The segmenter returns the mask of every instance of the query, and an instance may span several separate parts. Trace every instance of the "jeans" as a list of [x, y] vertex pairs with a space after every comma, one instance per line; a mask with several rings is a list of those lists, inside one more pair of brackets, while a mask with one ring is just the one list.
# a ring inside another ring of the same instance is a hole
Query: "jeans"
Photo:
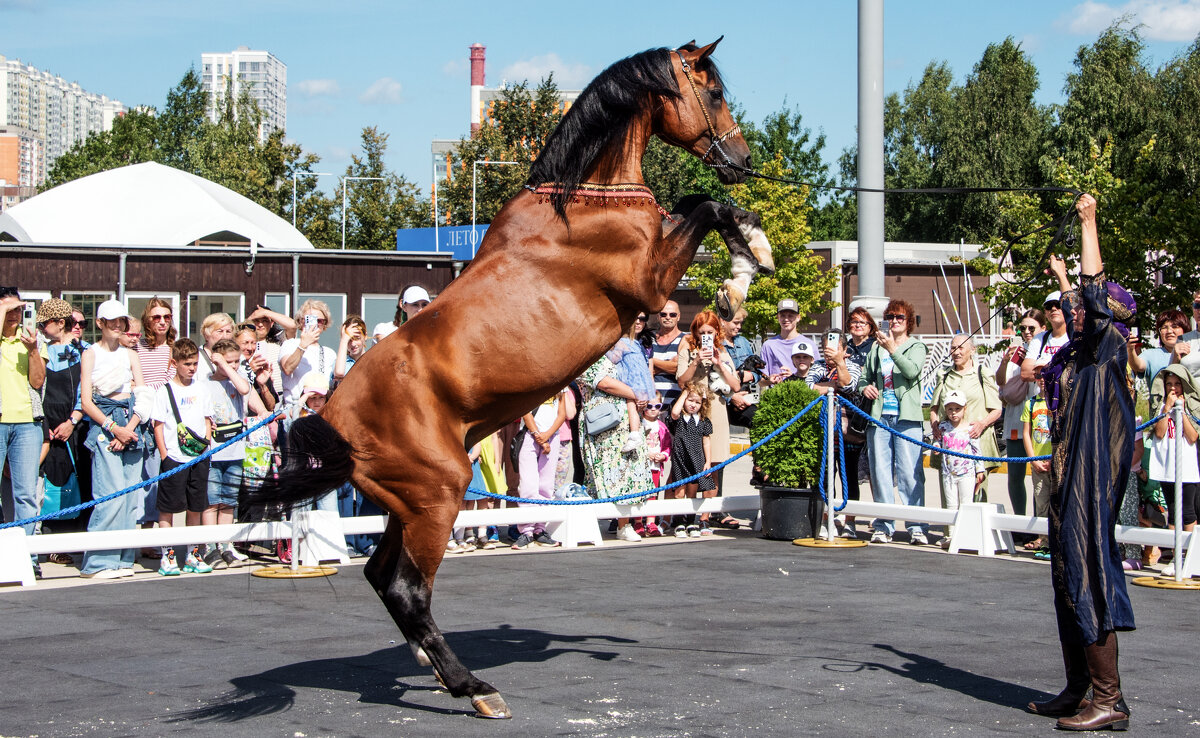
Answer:
[[[97, 499], [140, 483], [143, 463], [142, 449], [136, 448], [115, 452], [108, 449], [109, 441], [108, 436], [99, 425], [92, 424], [85, 443], [92, 452], [93, 496]], [[88, 532], [135, 529], [137, 522], [138, 503], [143, 491], [139, 489], [99, 504], [93, 508], [88, 527]], [[107, 569], [131, 568], [136, 560], [137, 549], [129, 548], [85, 552], [80, 574], [92, 574]]]
[[[384, 511], [354, 487], [349, 481], [337, 489], [339, 514], [343, 518], [366, 516], [385, 515]], [[381, 534], [346, 535], [346, 540], [355, 551], [364, 554], [369, 550], [377, 546], [381, 539]]]
[[[139, 524], [156, 523], [158, 519], [157, 499], [158, 481], [133, 494], [137, 497], [136, 504], [137, 519]], [[142, 479], [147, 480], [157, 476], [161, 471], [161, 458], [152, 441], [143, 449], [143, 464]]]
[[[924, 506], [924, 471], [921, 455], [921, 447], [897, 437], [884, 428], [872, 424], [867, 431], [873, 500], [878, 503], [893, 504], [893, 487], [897, 491], [900, 504], [908, 506]], [[919, 441], [923, 435], [923, 423], [919, 421], [898, 420], [896, 416], [885, 415], [880, 418], [881, 424], [898, 432], [904, 436]], [[875, 519], [872, 524], [874, 530], [884, 532], [890, 536], [894, 531], [895, 520]], [[911, 523], [907, 526], [910, 533], [920, 532], [925, 535], [928, 531], [928, 523]]]
[[[12, 486], [6, 485], [2, 502], [5, 522], [27, 520], [39, 514], [38, 484], [40, 461], [40, 453], [43, 436], [42, 424], [38, 422], [21, 423], [0, 423], [0, 469], [7, 460]], [[31, 522], [21, 525], [27, 535], [34, 535], [36, 524]]]

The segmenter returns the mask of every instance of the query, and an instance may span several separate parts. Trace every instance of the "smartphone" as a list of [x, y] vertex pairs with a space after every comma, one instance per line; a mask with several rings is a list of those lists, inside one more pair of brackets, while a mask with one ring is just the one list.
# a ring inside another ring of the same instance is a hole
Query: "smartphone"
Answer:
[[890, 321], [886, 319], [880, 321], [880, 332], [884, 334], [890, 334]]
[[840, 333], [837, 331], [828, 331], [825, 335], [825, 347], [832, 350], [836, 351], [840, 344]]
[[714, 346], [714, 338], [712, 334], [703, 334], [700, 336], [701, 342], [701, 349], [709, 349], [711, 350]]
[[23, 329], [31, 333], [36, 333], [36, 310], [32, 304], [26, 303], [23, 313]]
[[256, 341], [256, 354], [262, 356], [265, 343], [264, 341]]
[[313, 315], [306, 315], [304, 318], [304, 330], [312, 330], [317, 328], [317, 317]]

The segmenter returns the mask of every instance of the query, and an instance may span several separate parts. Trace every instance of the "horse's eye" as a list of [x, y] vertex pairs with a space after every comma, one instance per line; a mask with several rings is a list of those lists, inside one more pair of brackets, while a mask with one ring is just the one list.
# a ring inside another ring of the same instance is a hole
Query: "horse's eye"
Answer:
[[711, 97], [714, 102], [721, 102], [723, 95], [723, 90], [718, 87], [710, 90], [709, 93]]

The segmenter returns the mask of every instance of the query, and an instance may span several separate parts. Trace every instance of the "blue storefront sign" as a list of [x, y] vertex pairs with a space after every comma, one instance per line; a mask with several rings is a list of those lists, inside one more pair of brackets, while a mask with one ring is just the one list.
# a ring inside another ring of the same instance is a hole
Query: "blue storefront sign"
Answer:
[[398, 229], [396, 235], [396, 250], [410, 252], [432, 252], [453, 253], [455, 259], [466, 261], [472, 259], [479, 247], [488, 228], [487, 224], [476, 224], [475, 229], [475, 238], [472, 240], [472, 229], [471, 225], [433, 228]]

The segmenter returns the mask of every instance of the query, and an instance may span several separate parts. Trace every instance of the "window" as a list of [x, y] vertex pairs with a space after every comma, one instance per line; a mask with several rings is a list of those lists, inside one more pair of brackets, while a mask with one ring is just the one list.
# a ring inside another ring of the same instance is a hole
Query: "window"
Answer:
[[80, 310], [88, 321], [88, 327], [83, 333], [83, 340], [90, 342], [98, 341], [101, 333], [94, 319], [99, 305], [106, 300], [116, 299], [112, 292], [68, 292], [64, 291], [61, 298], [70, 303], [76, 309]]
[[275, 312], [291, 317], [290, 308], [290, 294], [286, 293], [271, 293], [269, 292], [264, 295], [264, 301], [263, 306]]
[[244, 295], [240, 293], [191, 293], [188, 297], [188, 311], [187, 336], [202, 346], [205, 341], [200, 332], [200, 326], [208, 315], [215, 313], [227, 313], [235, 323], [240, 321], [244, 316]]
[[125, 299], [126, 308], [131, 316], [140, 318], [151, 298], [157, 297], [168, 302], [171, 307], [173, 325], [176, 330], [176, 335], [179, 335], [179, 326], [181, 318], [179, 307], [180, 297], [178, 293], [127, 292]]
[[[331, 316], [331, 321], [322, 334], [319, 343], [336, 351], [339, 346], [341, 325], [346, 316], [346, 294], [299, 293], [298, 297], [300, 307], [307, 300], [318, 300], [324, 302], [328, 306]], [[298, 327], [302, 329], [302, 325]]]
[[394, 317], [398, 302], [398, 296], [393, 294], [386, 295], [372, 294], [363, 294], [362, 299], [362, 310], [361, 314], [366, 324], [369, 335], [373, 333], [376, 325], [380, 323], [386, 323], [390, 324]]

